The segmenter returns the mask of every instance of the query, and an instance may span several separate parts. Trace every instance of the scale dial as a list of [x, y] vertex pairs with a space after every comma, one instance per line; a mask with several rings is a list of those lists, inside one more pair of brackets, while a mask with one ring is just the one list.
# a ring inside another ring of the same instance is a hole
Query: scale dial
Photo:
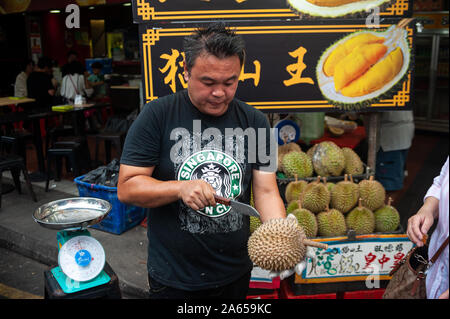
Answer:
[[58, 264], [65, 275], [74, 280], [82, 282], [91, 280], [98, 276], [103, 269], [105, 262], [105, 253], [103, 248], [99, 242], [95, 238], [88, 236], [77, 236], [68, 240], [61, 248], [58, 255]]

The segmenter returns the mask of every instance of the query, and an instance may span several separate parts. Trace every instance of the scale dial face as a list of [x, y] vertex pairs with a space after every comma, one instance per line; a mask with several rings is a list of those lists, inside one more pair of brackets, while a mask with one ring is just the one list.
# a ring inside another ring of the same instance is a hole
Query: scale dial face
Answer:
[[105, 253], [103, 248], [99, 242], [95, 238], [88, 236], [77, 236], [68, 240], [61, 248], [58, 255], [58, 263], [63, 273], [73, 280], [82, 282], [91, 280], [98, 276], [103, 269], [105, 262]]

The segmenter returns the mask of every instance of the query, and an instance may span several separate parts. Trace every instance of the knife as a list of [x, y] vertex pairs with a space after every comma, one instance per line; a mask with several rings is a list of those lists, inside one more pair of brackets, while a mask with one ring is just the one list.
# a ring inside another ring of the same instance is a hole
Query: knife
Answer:
[[214, 195], [215, 201], [226, 206], [230, 206], [236, 211], [240, 213], [245, 215], [252, 216], [260, 218], [260, 215], [256, 209], [251, 206], [234, 200], [217, 195]]

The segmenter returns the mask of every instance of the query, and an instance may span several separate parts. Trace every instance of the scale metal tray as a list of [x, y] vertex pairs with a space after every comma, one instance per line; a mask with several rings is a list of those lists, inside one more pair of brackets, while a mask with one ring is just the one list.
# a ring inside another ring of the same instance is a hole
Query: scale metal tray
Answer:
[[43, 205], [36, 209], [33, 214], [33, 219], [40, 225], [46, 228], [59, 230], [66, 229], [84, 229], [90, 226], [98, 223], [104, 219], [111, 210], [112, 206], [108, 201], [101, 199], [89, 197], [78, 197], [74, 198], [70, 198], [53, 201]]

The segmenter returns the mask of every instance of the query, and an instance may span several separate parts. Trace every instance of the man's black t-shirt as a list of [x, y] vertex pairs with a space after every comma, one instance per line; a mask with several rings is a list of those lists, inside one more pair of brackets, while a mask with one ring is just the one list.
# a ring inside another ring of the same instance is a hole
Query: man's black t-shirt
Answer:
[[[261, 149], [265, 154], [269, 154], [270, 140], [270, 126], [265, 116], [260, 111], [234, 98], [225, 114], [216, 118], [202, 113], [191, 103], [186, 89], [148, 103], [133, 124], [128, 133], [121, 159], [121, 164], [143, 167], [155, 166], [152, 177], [162, 181], [202, 179], [210, 183], [219, 195], [249, 203], [252, 169], [259, 169], [268, 165], [268, 161], [259, 156]], [[246, 249], [249, 232], [249, 218], [221, 204], [198, 211], [192, 210], [180, 200], [164, 206], [149, 209], [148, 218], [148, 271], [150, 276], [165, 285], [186, 290], [197, 290], [211, 288], [231, 283], [253, 268]]]
[[54, 89], [53, 85], [51, 81], [51, 76], [44, 72], [32, 72], [27, 79], [27, 83], [28, 97], [36, 99], [36, 105], [41, 109], [47, 108], [51, 106], [53, 98], [48, 92], [50, 89]]

